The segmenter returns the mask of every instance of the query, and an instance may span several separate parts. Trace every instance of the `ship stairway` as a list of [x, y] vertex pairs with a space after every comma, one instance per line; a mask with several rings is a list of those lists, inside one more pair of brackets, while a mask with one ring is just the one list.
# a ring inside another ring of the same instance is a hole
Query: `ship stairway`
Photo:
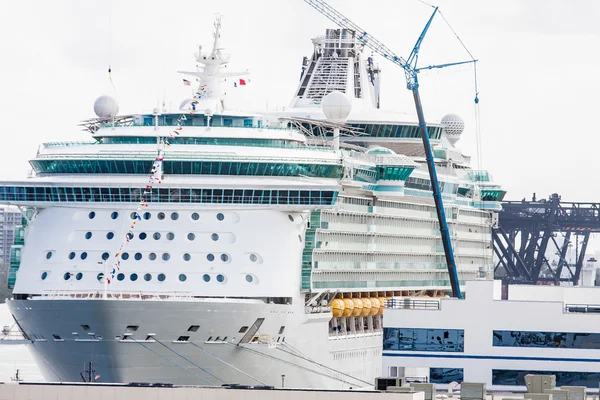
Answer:
[[322, 57], [317, 60], [317, 64], [312, 75], [306, 92], [304, 98], [311, 99], [312, 103], [319, 104], [324, 96], [333, 91], [339, 91], [346, 94], [347, 88], [349, 71], [351, 68], [350, 64], [351, 58], [327, 57]]
[[0, 345], [14, 345], [31, 344], [33, 341], [19, 328], [17, 324], [14, 324], [12, 327], [8, 326], [4, 326], [0, 332]]
[[251, 342], [256, 343], [257, 341], [258, 336], [256, 336], [256, 334], [266, 319], [262, 318], [258, 318], [247, 331], [238, 344], [238, 346], [247, 344]]

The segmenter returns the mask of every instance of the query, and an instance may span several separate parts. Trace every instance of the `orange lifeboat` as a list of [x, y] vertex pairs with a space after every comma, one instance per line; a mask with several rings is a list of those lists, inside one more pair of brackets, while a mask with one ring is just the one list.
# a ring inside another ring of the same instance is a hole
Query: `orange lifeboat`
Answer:
[[359, 316], [362, 314], [363, 304], [360, 298], [354, 298], [352, 299], [351, 299], [354, 304], [354, 310], [352, 316]]
[[344, 307], [343, 314], [341, 314], [345, 317], [348, 317], [353, 315], [354, 305], [354, 301], [353, 303], [352, 299], [346, 298], [344, 300], [343, 298]]
[[372, 308], [372, 304], [369, 298], [362, 298], [360, 299], [363, 305], [362, 316], [366, 316], [370, 315]]
[[380, 305], [379, 311], [379, 315], [382, 315], [385, 307], [386, 301], [387, 300], [383, 297], [378, 297]]
[[370, 315], [373, 316], [378, 314], [379, 312], [380, 306], [379, 299], [377, 298], [370, 298], [371, 304], [371, 310]]
[[342, 316], [344, 312], [345, 306], [344, 301], [341, 299], [334, 299], [331, 303], [332, 312], [334, 317], [338, 318]]

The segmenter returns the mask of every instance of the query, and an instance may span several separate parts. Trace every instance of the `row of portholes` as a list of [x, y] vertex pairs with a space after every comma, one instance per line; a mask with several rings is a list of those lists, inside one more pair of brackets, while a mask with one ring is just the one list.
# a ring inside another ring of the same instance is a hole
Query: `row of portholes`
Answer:
[[[220, 255], [221, 261], [226, 262], [230, 262], [230, 256], [225, 253]], [[148, 258], [152, 261], [157, 260], [157, 254], [153, 252], [148, 254]], [[249, 258], [251, 262], [257, 262], [259, 257], [255, 254], [250, 254]], [[163, 261], [168, 261], [170, 258], [170, 253], [163, 253], [161, 257]], [[138, 261], [143, 258], [142, 253], [138, 252], [134, 254], [134, 259]], [[189, 253], [184, 253], [182, 257], [185, 261], [190, 261], [192, 257]], [[211, 253], [206, 255], [207, 260], [211, 262], [215, 260], [215, 255]], [[128, 260], [130, 257], [129, 253], [125, 252], [120, 255], [123, 260]], [[80, 255], [81, 260], [86, 260], [88, 256], [88, 252], [82, 252]], [[69, 252], [68, 258], [71, 260], [75, 259], [76, 256], [76, 252]], [[107, 252], [102, 253], [102, 259], [106, 261], [111, 255]], [[53, 255], [54, 251], [48, 251], [46, 254], [46, 259], [50, 260]]]
[[[71, 280], [73, 276], [78, 281], [83, 278], [83, 273], [79, 272], [77, 273], [67, 272], [62, 276], [65, 281]], [[227, 279], [224, 274], [216, 274], [215, 280], [219, 283], [226, 283]], [[246, 274], [245, 277], [246, 282], [251, 283], [255, 282], [255, 277], [251, 274]], [[167, 276], [163, 273], [159, 273], [155, 278], [160, 282], [164, 282]], [[213, 278], [208, 274], [204, 274], [201, 279], [208, 284]], [[134, 282], [138, 280], [139, 277], [137, 273], [131, 273], [129, 277], [130, 281]], [[151, 281], [153, 278], [153, 274], [147, 273], [142, 276], [145, 281]], [[116, 275], [118, 281], [123, 281], [126, 277], [124, 273], [120, 273]], [[178, 281], [185, 282], [188, 277], [184, 274], [179, 274]], [[104, 273], [99, 273], [96, 277], [98, 281], [102, 281], [104, 277]], [[48, 277], [48, 272], [44, 271], [41, 275], [41, 279], [44, 280]]]
[[[160, 240], [162, 236], [161, 232], [156, 232], [152, 234], [153, 240]], [[175, 236], [174, 232], [168, 232], [165, 236], [167, 240], [174, 240]], [[195, 233], [189, 232], [186, 238], [190, 241], [194, 241], [196, 237]], [[141, 240], [145, 240], [148, 236], [146, 232], [140, 232], [137, 237]], [[217, 233], [212, 233], [210, 238], [214, 241], [218, 241], [220, 237]], [[114, 237], [114, 232], [109, 232], [105, 235], [108, 240], [112, 240]], [[91, 239], [93, 235], [92, 232], [86, 232], [85, 239]], [[128, 233], [127, 236], [131, 241], [134, 237], [133, 233]]]
[[[129, 215], [131, 219], [142, 219], [148, 220], [152, 218], [152, 213], [146, 212], [140, 216], [137, 212], [133, 212]], [[164, 212], [160, 212], [155, 215], [158, 220], [163, 220], [166, 218], [166, 214]], [[179, 213], [173, 211], [170, 215], [171, 220], [179, 220]], [[225, 217], [224, 213], [217, 213], [215, 218], [219, 221], [224, 221]], [[195, 212], [190, 215], [191, 219], [196, 221], [200, 219], [200, 215], [196, 212]], [[119, 216], [119, 212], [115, 211], [111, 213], [111, 219], [116, 220]], [[89, 219], [94, 219], [96, 215], [96, 212], [92, 211], [88, 215]]]

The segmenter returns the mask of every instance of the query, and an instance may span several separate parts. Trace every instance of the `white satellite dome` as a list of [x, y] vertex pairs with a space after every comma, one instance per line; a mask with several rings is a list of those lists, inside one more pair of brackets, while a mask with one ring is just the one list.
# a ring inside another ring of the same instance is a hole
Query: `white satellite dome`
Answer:
[[464, 120], [460, 116], [456, 114], [447, 114], [442, 118], [441, 123], [443, 126], [446, 136], [453, 146], [460, 138], [465, 126]]
[[322, 109], [327, 119], [336, 122], [344, 122], [350, 113], [352, 106], [351, 100], [344, 93], [337, 91], [333, 91], [322, 98], [321, 105]]
[[119, 110], [118, 104], [115, 98], [107, 95], [99, 96], [94, 103], [94, 111], [96, 115], [100, 118], [111, 118], [117, 115]]

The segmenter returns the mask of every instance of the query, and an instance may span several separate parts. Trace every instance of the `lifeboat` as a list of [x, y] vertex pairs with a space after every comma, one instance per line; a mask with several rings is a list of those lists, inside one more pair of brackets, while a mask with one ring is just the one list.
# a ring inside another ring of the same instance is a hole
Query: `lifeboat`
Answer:
[[370, 315], [372, 308], [372, 304], [369, 298], [363, 298], [359, 299], [361, 300], [363, 307], [361, 316], [366, 316]]
[[352, 299], [351, 299], [354, 304], [354, 310], [352, 316], [359, 316], [362, 314], [363, 304], [360, 298], [354, 298]]
[[370, 315], [373, 316], [378, 314], [379, 312], [380, 306], [379, 299], [377, 298], [370, 298], [371, 304], [371, 310]]
[[379, 297], [378, 299], [380, 304], [379, 313], [379, 315], [382, 315], [385, 307], [386, 301], [387, 300], [383, 297]]
[[341, 299], [334, 299], [331, 303], [331, 305], [333, 316], [337, 318], [342, 317], [345, 307], [344, 301]]
[[352, 299], [346, 298], [344, 300], [343, 298], [344, 307], [343, 314], [341, 314], [345, 317], [348, 317], [353, 315], [354, 305], [354, 301], [353, 303]]

